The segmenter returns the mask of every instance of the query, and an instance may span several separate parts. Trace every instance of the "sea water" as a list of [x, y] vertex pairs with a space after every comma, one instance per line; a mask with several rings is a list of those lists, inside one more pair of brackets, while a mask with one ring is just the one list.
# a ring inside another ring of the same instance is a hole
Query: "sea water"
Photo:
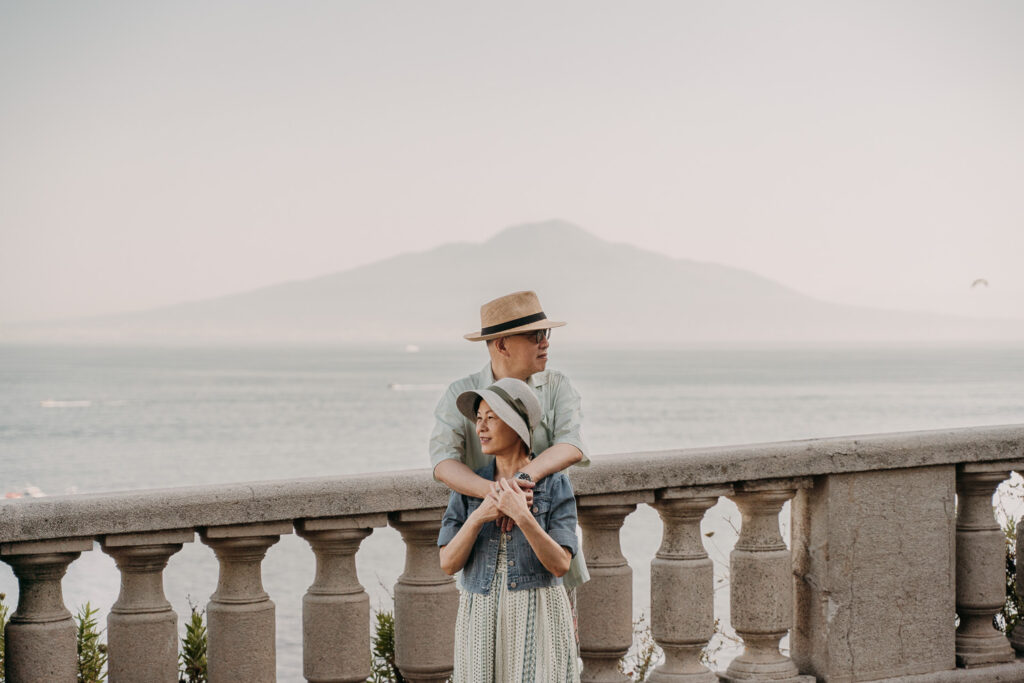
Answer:
[[[391, 348], [135, 348], [0, 346], [0, 495], [78, 493], [329, 475], [426, 467], [433, 408], [448, 382], [483, 367], [487, 359], [481, 345], [406, 350], [401, 344]], [[585, 435], [595, 461], [628, 452], [912, 430], [1024, 423], [1024, 348], [1007, 346], [939, 348], [609, 349], [559, 346], [555, 338], [550, 365], [567, 373], [583, 397]], [[277, 606], [279, 680], [301, 681], [301, 597], [314, 575], [314, 557], [305, 542], [290, 534], [269, 550], [263, 568], [265, 586]], [[217, 566], [212, 552], [197, 541], [172, 558], [165, 573], [166, 592], [179, 616], [188, 616], [189, 600], [203, 607], [216, 586]], [[385, 527], [364, 541], [357, 556], [358, 573], [374, 608], [390, 609], [390, 592], [401, 570], [402, 543], [396, 532]], [[64, 582], [66, 604], [73, 610], [88, 601], [105, 613], [116, 598], [120, 581], [112, 560], [96, 548], [72, 564]], [[624, 526], [623, 551], [634, 570], [634, 602], [637, 615], [649, 609], [649, 564], [660, 542], [661, 524], [652, 509], [641, 505]], [[705, 543], [716, 564], [716, 613], [728, 622], [728, 557], [739, 521], [733, 505], [723, 500], [704, 520]], [[18, 585], [7, 565], [0, 565], [0, 591], [15, 605]]]

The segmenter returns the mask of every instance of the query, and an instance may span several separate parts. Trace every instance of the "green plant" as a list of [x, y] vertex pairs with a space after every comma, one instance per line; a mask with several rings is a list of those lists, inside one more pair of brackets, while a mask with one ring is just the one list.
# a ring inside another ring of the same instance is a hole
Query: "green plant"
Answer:
[[1007, 635], [1011, 634], [1020, 621], [1024, 620], [1024, 598], [1017, 592], [1016, 543], [1018, 530], [1015, 517], [1024, 502], [1024, 487], [1019, 476], [1014, 474], [1011, 479], [1002, 483], [997, 492], [998, 503], [994, 507], [995, 516], [1000, 522], [1004, 534], [1005, 552], [1005, 598], [1002, 608], [993, 618], [993, 625]]
[[78, 660], [78, 683], [100, 683], [106, 679], [106, 674], [103, 670], [107, 662], [107, 649], [105, 644], [100, 641], [101, 630], [97, 628], [96, 616], [100, 610], [92, 608], [88, 601], [74, 617], [77, 627], [76, 635]]
[[374, 635], [372, 641], [371, 677], [367, 680], [371, 683], [405, 683], [404, 679], [395, 663], [394, 618], [392, 611], [377, 611], [375, 615], [376, 622]]
[[640, 617], [633, 622], [633, 645], [626, 654], [619, 660], [619, 670], [633, 681], [638, 682], [646, 680], [654, 666], [662, 657], [662, 652], [655, 641], [651, 631], [651, 626], [642, 612]]
[[9, 609], [4, 602], [6, 595], [0, 592], [0, 683], [4, 683], [6, 679], [5, 674], [5, 629], [8, 618]]
[[1016, 543], [1017, 531], [1016, 524], [1012, 517], [1007, 517], [1003, 527], [1005, 539], [1005, 600], [1000, 612], [993, 617], [994, 626], [1009, 636], [1024, 616], [1024, 600], [1017, 591], [1016, 552]]
[[186, 634], [181, 640], [181, 652], [179, 656], [179, 683], [207, 683], [207, 655], [208, 639], [206, 626], [204, 622], [204, 612], [198, 609], [190, 600], [191, 616], [186, 626]]

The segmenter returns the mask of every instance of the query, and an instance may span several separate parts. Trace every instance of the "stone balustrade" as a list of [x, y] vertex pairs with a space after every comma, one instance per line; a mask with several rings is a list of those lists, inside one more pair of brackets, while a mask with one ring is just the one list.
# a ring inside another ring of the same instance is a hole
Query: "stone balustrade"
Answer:
[[[571, 471], [591, 580], [577, 591], [583, 681], [624, 681], [617, 664], [632, 640], [633, 571], [620, 550], [620, 528], [639, 504], [653, 506], [663, 522], [663, 539], [650, 568], [652, 635], [666, 654], [649, 680], [701, 683], [716, 681], [1024, 681], [1023, 633], [1010, 640], [991, 625], [1005, 594], [1004, 539], [992, 513], [992, 496], [998, 484], [1024, 468], [1024, 426], [1016, 425], [744, 446], [614, 455]], [[163, 572], [169, 558], [197, 536], [219, 559], [218, 583], [209, 603], [209, 681], [275, 681], [275, 604], [262, 587], [261, 566], [267, 549], [292, 530], [308, 542], [317, 571], [303, 601], [304, 678], [309, 681], [364, 681], [370, 673], [369, 599], [356, 574], [355, 558], [361, 542], [384, 524], [398, 529], [406, 547], [405, 568], [395, 587], [396, 661], [408, 681], [445, 681], [450, 672], [457, 593], [453, 580], [440, 571], [435, 540], [448, 492], [422, 470], [339, 477], [0, 502], [0, 559], [11, 566], [19, 582], [18, 606], [6, 629], [6, 681], [75, 682], [75, 627], [62, 599], [61, 581], [68, 566], [97, 541], [121, 573], [121, 592], [108, 617], [109, 681], [176, 681], [177, 618], [163, 594]], [[714, 632], [713, 572], [699, 529], [706, 512], [722, 498], [733, 500], [743, 516], [739, 536], [730, 558], [730, 621], [744, 648], [724, 672], [711, 672], [700, 657]], [[780, 510], [792, 500], [791, 548], [780, 534]]]

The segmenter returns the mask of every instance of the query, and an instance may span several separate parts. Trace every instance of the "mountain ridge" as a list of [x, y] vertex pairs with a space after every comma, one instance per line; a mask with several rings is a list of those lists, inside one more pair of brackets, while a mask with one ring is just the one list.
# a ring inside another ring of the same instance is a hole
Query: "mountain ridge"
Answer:
[[1024, 339], [1024, 322], [958, 318], [927, 313], [889, 311], [829, 303], [803, 294], [757, 273], [721, 264], [674, 258], [625, 243], [610, 243], [565, 220], [555, 219], [509, 226], [481, 243], [454, 242], [307, 279], [292, 280], [238, 293], [135, 312], [2, 330], [0, 340], [38, 339], [92, 341], [290, 341], [423, 343], [457, 339], [478, 324], [477, 312], [481, 303], [513, 290], [537, 290], [551, 318], [570, 320], [564, 335], [584, 341], [634, 343], [797, 342]]

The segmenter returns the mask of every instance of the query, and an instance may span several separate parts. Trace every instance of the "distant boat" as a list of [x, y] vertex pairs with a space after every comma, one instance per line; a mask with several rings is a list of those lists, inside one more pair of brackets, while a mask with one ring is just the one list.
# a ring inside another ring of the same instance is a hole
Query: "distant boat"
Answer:
[[439, 391], [445, 389], [445, 385], [441, 384], [413, 384], [389, 383], [388, 388], [393, 391]]
[[44, 408], [70, 408], [89, 407], [92, 405], [92, 401], [88, 400], [57, 400], [48, 399], [40, 401], [40, 406]]
[[9, 499], [17, 499], [25, 497], [36, 498], [46, 497], [46, 494], [39, 488], [30, 484], [26, 484], [23, 490], [19, 491], [12, 491], [4, 494], [4, 498]]
[[410, 353], [417, 353], [420, 351], [420, 347], [416, 345], [412, 344], [408, 344], [405, 348], [405, 352]]

